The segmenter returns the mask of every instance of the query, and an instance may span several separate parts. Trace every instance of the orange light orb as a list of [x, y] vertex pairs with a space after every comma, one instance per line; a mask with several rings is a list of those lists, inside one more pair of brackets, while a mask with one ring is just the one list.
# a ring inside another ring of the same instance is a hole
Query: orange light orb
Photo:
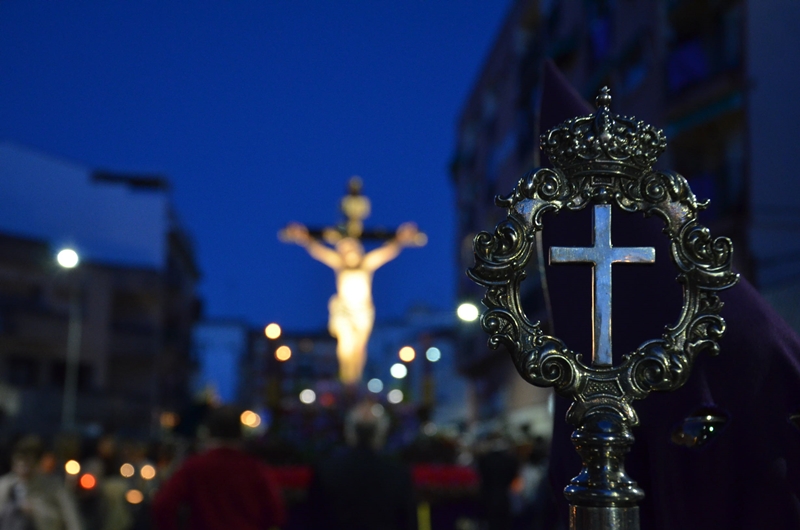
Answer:
[[79, 482], [81, 487], [88, 490], [94, 488], [96, 484], [96, 478], [92, 475], [87, 473], [81, 476]]
[[141, 491], [135, 489], [131, 489], [126, 492], [125, 497], [128, 502], [135, 505], [140, 503], [145, 499]]
[[416, 355], [415, 351], [412, 347], [408, 346], [403, 346], [399, 351], [399, 358], [404, 362], [409, 362], [413, 361]]
[[152, 465], [148, 464], [143, 466], [140, 470], [140, 474], [142, 478], [146, 480], [150, 480], [154, 478], [156, 474], [155, 468]]
[[292, 353], [290, 348], [285, 345], [281, 345], [283, 346], [278, 347], [275, 353], [276, 359], [282, 362], [286, 361], [291, 358]]
[[120, 468], [120, 473], [122, 477], [129, 478], [131, 477], [135, 474], [135, 470], [134, 466], [129, 463], [124, 463]]

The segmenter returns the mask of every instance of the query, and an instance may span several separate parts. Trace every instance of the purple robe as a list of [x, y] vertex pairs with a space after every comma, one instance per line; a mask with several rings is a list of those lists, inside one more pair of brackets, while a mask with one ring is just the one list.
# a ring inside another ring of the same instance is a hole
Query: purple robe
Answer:
[[[627, 472], [645, 490], [645, 498], [640, 504], [642, 530], [775, 529], [800, 529], [800, 431], [789, 420], [790, 415], [800, 412], [800, 338], [743, 277], [738, 284], [720, 294], [725, 305], [720, 313], [728, 325], [716, 357], [701, 352], [694, 365], [688, 383], [678, 391], [650, 394], [646, 399], [632, 403], [641, 423], [632, 429], [635, 441], [625, 461]], [[623, 212], [614, 207], [612, 221], [613, 246], [655, 246], [655, 265], [623, 264], [613, 265], [613, 346], [615, 365], [622, 354], [635, 350], [643, 341], [660, 337], [665, 325], [677, 322], [682, 296], [661, 220]], [[591, 354], [591, 266], [584, 264], [546, 266], [555, 336], [564, 341], [568, 347], [587, 356]], [[560, 492], [581, 469], [580, 459], [569, 439], [574, 427], [564, 420], [569, 401], [557, 396], [550, 474], [562, 518], [567, 518], [567, 502]], [[551, 62], [545, 68], [540, 124], [543, 132], [570, 118], [591, 113], [594, 109], [581, 99]], [[579, 212], [565, 212], [545, 217], [543, 235], [546, 256], [550, 246], [591, 246], [591, 210], [590, 206]], [[692, 448], [677, 444], [670, 438], [685, 420], [704, 407], [728, 419], [724, 426], [717, 425], [706, 443]]]

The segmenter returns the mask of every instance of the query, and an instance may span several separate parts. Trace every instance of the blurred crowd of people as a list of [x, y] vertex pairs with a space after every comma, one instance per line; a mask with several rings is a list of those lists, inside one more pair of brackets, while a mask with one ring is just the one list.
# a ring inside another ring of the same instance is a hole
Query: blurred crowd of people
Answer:
[[[362, 403], [342, 414], [338, 440], [299, 466], [295, 456], [293, 464], [307, 471], [308, 480], [299, 485], [282, 483], [280, 470], [287, 460], [286, 441], [275, 440], [275, 432], [245, 437], [240, 410], [224, 406], [210, 409], [196, 438], [172, 437], [154, 444], [121, 439], [109, 434], [91, 440], [64, 435], [48, 441], [33, 435], [22, 436], [3, 448], [0, 483], [0, 530], [40, 530], [241, 529], [279, 529], [492, 530], [558, 528], [553, 511], [553, 494], [546, 479], [547, 441], [522, 430], [514, 436], [497, 429], [478, 437], [456, 437], [436, 432], [431, 423], [416, 426], [416, 438], [396, 433], [409, 426], [373, 403]], [[460, 468], [463, 478], [438, 485], [420, 480], [425, 466]], [[386, 442], [391, 438], [412, 441], [387, 449]]]

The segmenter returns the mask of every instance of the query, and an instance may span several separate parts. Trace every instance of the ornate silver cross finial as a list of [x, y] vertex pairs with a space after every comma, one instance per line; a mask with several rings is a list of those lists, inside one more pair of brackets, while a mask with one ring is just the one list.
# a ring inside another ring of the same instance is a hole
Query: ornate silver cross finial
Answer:
[[613, 247], [611, 240], [611, 206], [607, 204], [594, 205], [593, 232], [593, 247], [550, 247], [550, 263], [589, 263], [593, 265], [592, 307], [593, 335], [593, 345], [592, 360], [594, 366], [612, 366], [612, 263], [655, 263], [655, 249], [651, 247]]
[[[596, 113], [566, 121], [542, 135], [541, 144], [555, 168], [535, 170], [523, 177], [510, 195], [496, 198], [497, 205], [508, 209], [508, 217], [496, 226], [494, 233], [480, 232], [474, 240], [475, 264], [467, 274], [487, 290], [483, 302], [487, 308], [481, 319], [491, 347], [506, 346], [520, 375], [533, 385], [552, 387], [573, 402], [566, 419], [577, 427], [572, 439], [584, 462], [582, 471], [564, 491], [571, 505], [571, 529], [596, 529], [639, 530], [637, 502], [645, 495], [624, 470], [623, 459], [633, 441], [630, 428], [639, 423], [631, 402], [646, 397], [652, 390], [674, 390], [686, 383], [695, 357], [703, 350], [718, 353], [717, 341], [725, 329], [718, 292], [735, 284], [738, 277], [731, 269], [733, 245], [727, 238], [712, 238], [708, 230], [697, 222], [697, 212], [707, 207], [707, 202], [698, 202], [682, 175], [651, 169], [667, 143], [662, 131], [610, 111], [610, 92], [605, 88], [598, 97]], [[562, 340], [544, 334], [540, 324], [529, 321], [522, 309], [520, 290], [528, 265], [536, 254], [535, 235], [542, 230], [544, 213], [578, 210], [594, 207], [594, 248], [550, 248], [552, 262], [581, 261], [595, 264], [594, 358], [591, 367]], [[685, 301], [676, 324], [666, 327], [662, 336], [625, 355], [616, 367], [611, 362], [611, 263], [621, 261], [644, 263], [655, 259], [652, 247], [614, 248], [609, 240], [611, 207], [663, 219]], [[588, 521], [602, 522], [598, 527]]]

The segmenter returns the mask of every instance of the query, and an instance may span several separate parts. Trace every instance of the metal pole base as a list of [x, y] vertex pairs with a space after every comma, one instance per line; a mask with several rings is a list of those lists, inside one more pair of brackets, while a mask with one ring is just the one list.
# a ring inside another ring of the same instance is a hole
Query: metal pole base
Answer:
[[569, 526], [570, 530], [639, 530], [639, 510], [638, 506], [625, 507], [591, 507], [570, 505], [570, 511]]

